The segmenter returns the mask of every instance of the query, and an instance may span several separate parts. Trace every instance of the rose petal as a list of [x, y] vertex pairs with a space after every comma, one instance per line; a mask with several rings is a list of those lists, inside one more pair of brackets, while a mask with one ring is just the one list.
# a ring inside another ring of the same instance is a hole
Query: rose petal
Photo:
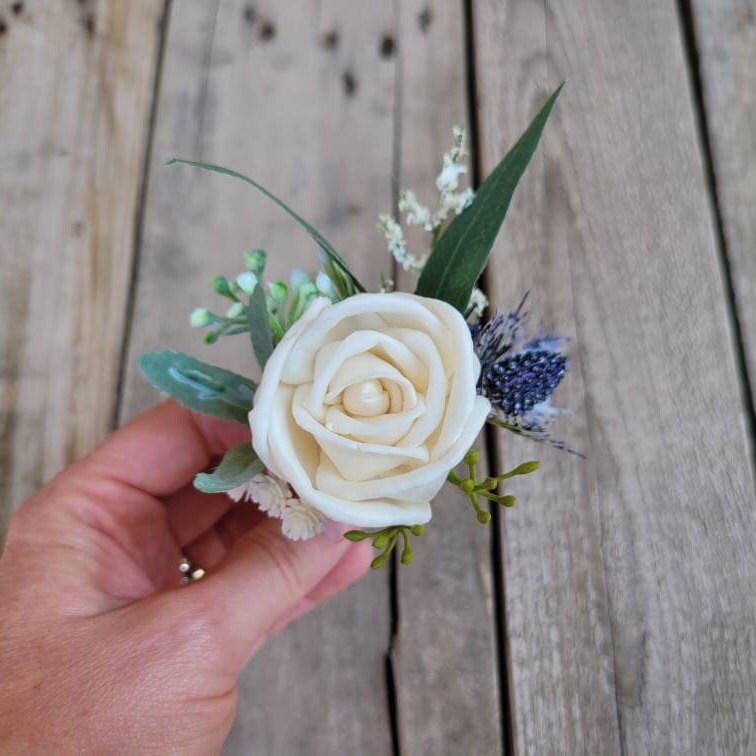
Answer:
[[300, 386], [296, 390], [292, 400], [292, 410], [294, 418], [301, 430], [311, 435], [346, 480], [370, 480], [402, 465], [415, 466], [429, 462], [430, 457], [428, 449], [423, 446], [408, 448], [396, 446], [361, 442], [341, 436], [326, 428], [307, 411], [308, 386]]
[[289, 331], [270, 356], [255, 394], [254, 408], [250, 412], [248, 416], [253, 442], [253, 447], [258, 456], [272, 472], [277, 472], [267, 463], [271, 456], [268, 447], [268, 434], [270, 426], [271, 416], [269, 409], [281, 383], [281, 374], [291, 355], [299, 336], [324, 308], [330, 305], [330, 299], [319, 297], [311, 302], [304, 314]]
[[432, 499], [444, 483], [448, 474], [462, 459], [473, 444], [483, 425], [490, 411], [490, 403], [486, 398], [477, 396], [469, 420], [460, 436], [443, 457], [413, 470], [407, 470], [392, 476], [385, 476], [375, 480], [359, 481], [347, 481], [340, 475], [338, 470], [326, 460], [322, 460], [317, 472], [316, 483], [321, 490], [328, 492], [339, 492], [340, 496], [357, 501], [366, 502], [376, 497], [403, 498], [419, 501]]
[[427, 368], [406, 345], [387, 334], [368, 330], [353, 332], [339, 342], [329, 342], [323, 345], [316, 355], [312, 381], [313, 385], [308, 406], [314, 416], [322, 418], [324, 410], [322, 409], [329, 386], [336, 373], [348, 358], [380, 348], [390, 357], [401, 364], [397, 371], [416, 387], [423, 387], [427, 381]]
[[409, 430], [416, 419], [425, 412], [425, 402], [419, 398], [416, 406], [412, 409], [370, 418], [355, 418], [343, 412], [341, 408], [337, 406], [327, 408], [325, 418], [325, 427], [337, 434], [350, 436], [359, 441], [384, 444], [396, 444]]
[[446, 403], [447, 383], [446, 376], [436, 344], [424, 332], [411, 329], [403, 329], [393, 328], [389, 333], [406, 344], [427, 367], [429, 378], [428, 387], [424, 399], [426, 407], [426, 411], [413, 426], [405, 437], [400, 440], [396, 445], [406, 448], [411, 448], [426, 442], [439, 425], [444, 414]]
[[357, 527], [383, 527], [395, 524], [423, 524], [431, 519], [431, 508], [427, 501], [398, 500], [383, 496], [379, 496], [361, 505], [340, 495], [329, 494], [317, 489], [303, 466], [299, 463], [298, 450], [292, 441], [292, 437], [283, 426], [273, 423], [269, 447], [272, 465], [280, 469], [285, 467], [287, 480], [300, 498], [328, 517], [339, 522], [348, 522]]

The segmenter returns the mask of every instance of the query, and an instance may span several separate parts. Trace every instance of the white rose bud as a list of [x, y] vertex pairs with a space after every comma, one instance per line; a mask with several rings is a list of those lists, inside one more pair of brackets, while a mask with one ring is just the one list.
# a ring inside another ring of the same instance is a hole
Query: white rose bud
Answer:
[[457, 310], [442, 301], [401, 293], [356, 295], [333, 305], [327, 298], [317, 298], [276, 347], [265, 367], [250, 416], [254, 449], [269, 471], [288, 482], [305, 505], [338, 522], [365, 527], [426, 523], [431, 517], [430, 502], [473, 443], [490, 411], [490, 402], [477, 394], [476, 387], [480, 369], [467, 324]]

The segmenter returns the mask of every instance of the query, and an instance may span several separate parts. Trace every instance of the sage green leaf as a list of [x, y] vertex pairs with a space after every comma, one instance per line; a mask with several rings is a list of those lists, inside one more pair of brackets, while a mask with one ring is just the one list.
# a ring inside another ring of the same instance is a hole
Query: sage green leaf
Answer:
[[226, 492], [245, 484], [263, 470], [263, 464], [254, 451], [250, 443], [246, 442], [228, 450], [220, 463], [213, 473], [201, 473], [195, 476], [193, 485], [196, 489], [205, 493], [215, 493]]
[[275, 195], [254, 180], [236, 171], [214, 164], [177, 158], [172, 158], [166, 165], [183, 164], [235, 178], [251, 185], [275, 203], [296, 221], [316, 242], [327, 256], [337, 264], [349, 279], [352, 286], [359, 292], [365, 292], [364, 288], [349, 268], [347, 264], [323, 235]]
[[251, 340], [254, 352], [262, 371], [265, 367], [266, 363], [273, 351], [273, 341], [271, 331], [271, 325], [264, 292], [262, 285], [258, 282], [250, 296], [250, 303], [248, 309], [248, 322]]
[[202, 362], [188, 355], [173, 351], [147, 353], [141, 356], [138, 362], [139, 369], [155, 389], [168, 395], [190, 409], [226, 420], [233, 420], [246, 425], [248, 412], [252, 407], [256, 385], [248, 379], [226, 370]]
[[535, 151], [544, 127], [563, 85], [562, 83], [548, 100], [519, 140], [482, 184], [469, 207], [453, 220], [436, 244], [420, 276], [416, 291], [418, 295], [444, 300], [464, 313], [467, 308], [473, 289], [488, 261], [494, 241], [503, 222], [516, 187]]

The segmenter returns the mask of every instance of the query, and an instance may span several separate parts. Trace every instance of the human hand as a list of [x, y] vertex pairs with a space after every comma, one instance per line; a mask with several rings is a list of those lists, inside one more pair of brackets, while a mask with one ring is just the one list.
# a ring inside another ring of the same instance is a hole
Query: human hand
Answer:
[[[0, 567], [0, 753], [56, 753], [201, 754], [218, 752], [234, 720], [238, 673], [269, 636], [291, 620], [353, 582], [367, 569], [371, 556], [369, 544], [321, 537], [293, 544], [280, 534], [280, 522], [268, 518], [249, 504], [235, 504], [225, 495], [210, 496], [194, 491], [190, 480], [224, 450], [250, 436], [243, 426], [201, 418], [168, 401], [112, 435], [97, 451], [66, 470], [23, 505], [12, 522]], [[180, 588], [182, 551], [209, 573], [202, 581]]]

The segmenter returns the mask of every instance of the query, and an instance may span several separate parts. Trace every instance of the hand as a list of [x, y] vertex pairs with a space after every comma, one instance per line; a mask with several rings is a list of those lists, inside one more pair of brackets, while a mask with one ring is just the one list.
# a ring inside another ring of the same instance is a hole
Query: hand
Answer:
[[[236, 676], [266, 638], [294, 618], [353, 582], [367, 569], [371, 556], [369, 546], [321, 536], [294, 544], [280, 535], [280, 521], [269, 519], [249, 503], [234, 505], [225, 495], [204, 495], [191, 488], [191, 479], [225, 449], [250, 437], [243, 426], [200, 418], [169, 401], [114, 434], [90, 456], [72, 466], [23, 505], [10, 527], [0, 574], [0, 753], [53, 753], [203, 754], [219, 751], [234, 719], [237, 695]], [[202, 581], [181, 587], [178, 566], [183, 552], [209, 573]]]

